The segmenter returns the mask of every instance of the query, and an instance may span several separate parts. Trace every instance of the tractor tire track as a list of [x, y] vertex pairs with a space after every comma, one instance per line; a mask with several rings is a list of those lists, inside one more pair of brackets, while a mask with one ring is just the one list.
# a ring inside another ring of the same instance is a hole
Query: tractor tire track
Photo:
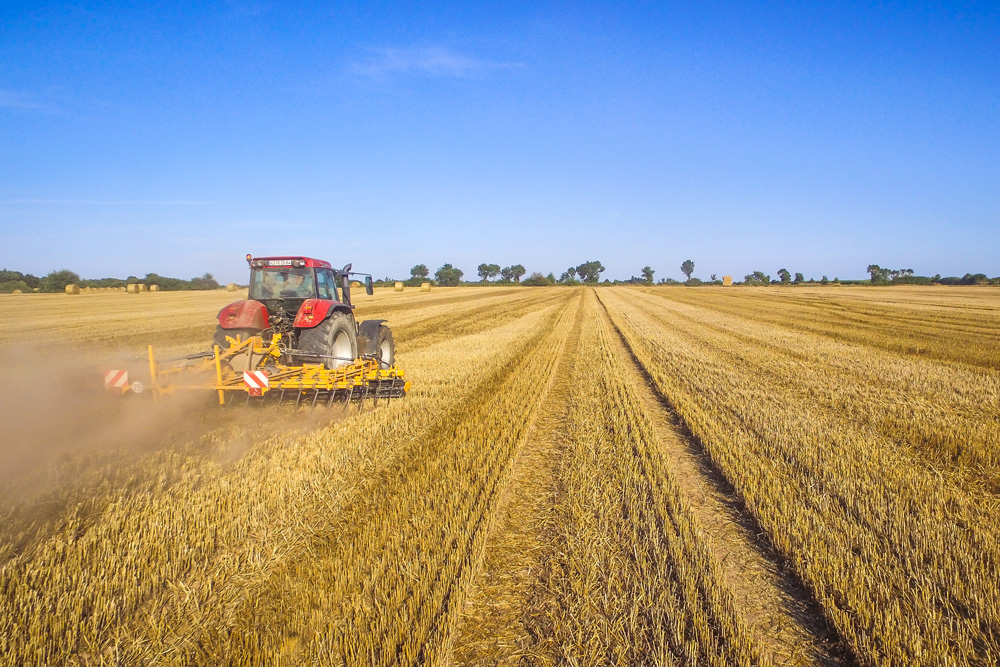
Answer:
[[704, 538], [718, 558], [726, 583], [742, 606], [743, 617], [774, 665], [856, 665], [855, 659], [845, 650], [843, 641], [826, 621], [811, 592], [783, 562], [782, 558], [768, 543], [764, 531], [691, 433], [668, 400], [658, 392], [651, 378], [630, 346], [628, 340], [602, 299], [598, 297], [603, 317], [614, 332], [623, 357], [630, 360], [628, 370], [632, 386], [641, 397], [661, 445], [661, 451], [674, 470], [681, 490], [704, 532]]
[[[477, 305], [457, 311], [451, 311], [400, 325], [397, 333], [394, 328], [394, 337], [398, 337], [400, 350], [414, 349], [432, 344], [439, 340], [476, 333], [488, 328], [494, 328], [544, 303], [553, 301], [555, 297], [551, 292], [542, 292], [538, 294], [524, 295], [484, 305]], [[488, 327], [483, 322], [489, 322]]]
[[531, 617], [535, 611], [533, 603], [540, 589], [545, 588], [543, 577], [545, 554], [554, 540], [551, 526], [559, 489], [558, 469], [566, 444], [564, 433], [569, 404], [571, 373], [577, 354], [585, 305], [578, 302], [577, 312], [550, 378], [535, 420], [515, 461], [510, 483], [499, 502], [497, 514], [455, 631], [450, 659], [454, 664], [514, 664], [528, 655], [546, 652], [532, 628]]

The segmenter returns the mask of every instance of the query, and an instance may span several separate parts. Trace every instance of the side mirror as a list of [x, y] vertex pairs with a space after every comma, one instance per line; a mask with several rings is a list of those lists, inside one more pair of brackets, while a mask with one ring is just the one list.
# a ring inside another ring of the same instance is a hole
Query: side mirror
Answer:
[[373, 295], [373, 282], [371, 276], [366, 276], [365, 280], [365, 284], [366, 294], [370, 296]]

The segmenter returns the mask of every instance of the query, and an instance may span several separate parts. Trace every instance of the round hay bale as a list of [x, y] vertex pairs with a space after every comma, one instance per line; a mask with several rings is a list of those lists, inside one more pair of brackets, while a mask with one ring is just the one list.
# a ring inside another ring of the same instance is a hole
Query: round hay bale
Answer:
[[404, 289], [404, 283], [399, 281], [396, 281], [394, 285], [394, 290], [398, 292], [402, 292]]
[[227, 291], [232, 292], [234, 292], [238, 291], [239, 287], [236, 283], [229, 283], [226, 287]]
[[138, 284], [127, 284], [126, 289], [125, 287], [126, 292], [131, 294], [135, 294], [139, 292], [139, 288]]
[[140, 292], [144, 292], [148, 291], [148, 288], [146, 284], [144, 284], [140, 283], [139, 285], [138, 283], [138, 291]]
[[363, 287], [361, 283], [357, 281], [351, 281], [351, 287], [354, 288], [358, 288]]
[[12, 292], [12, 294], [21, 294], [23, 293], [22, 290], [18, 289], [14, 289]]
[[723, 276], [723, 286], [732, 286], [733, 280], [732, 276]]
[[421, 292], [429, 292], [431, 289], [431, 285], [429, 282], [425, 282], [421, 284], [420, 288]]
[[75, 284], [69, 284], [71, 285], [66, 285], [65, 290], [65, 294], [80, 294], [80, 287]]
[[160, 286], [156, 284], [154, 284], [149, 286], [149, 291], [152, 292], [159, 292], [160, 290]]

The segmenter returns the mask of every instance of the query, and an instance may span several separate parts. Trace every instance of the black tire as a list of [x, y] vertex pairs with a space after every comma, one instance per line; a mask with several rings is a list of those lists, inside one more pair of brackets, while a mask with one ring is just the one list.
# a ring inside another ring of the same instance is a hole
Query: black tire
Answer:
[[381, 324], [378, 329], [375, 348], [375, 353], [376, 357], [380, 362], [380, 368], [388, 368], [394, 364], [395, 356], [395, 345], [393, 336], [389, 327]]
[[261, 335], [261, 331], [256, 329], [244, 328], [224, 329], [218, 325], [216, 331], [213, 337], [213, 343], [219, 346], [220, 350], [224, 351], [228, 349], [230, 345], [226, 338], [227, 336], [234, 339], [239, 337], [241, 341], [246, 341], [249, 337]]
[[329, 368], [336, 368], [351, 364], [358, 356], [357, 334], [353, 320], [347, 314], [336, 312], [316, 327], [300, 330], [297, 349], [308, 354], [296, 357], [296, 363], [323, 363]]

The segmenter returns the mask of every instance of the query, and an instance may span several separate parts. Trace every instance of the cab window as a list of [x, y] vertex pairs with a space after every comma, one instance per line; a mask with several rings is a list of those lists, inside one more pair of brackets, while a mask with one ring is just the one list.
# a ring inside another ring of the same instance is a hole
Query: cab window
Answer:
[[328, 269], [318, 269], [316, 272], [319, 299], [337, 300], [336, 286], [332, 272]]
[[268, 268], [254, 271], [251, 277], [250, 297], [260, 299], [291, 298], [311, 298], [315, 293], [314, 288], [315, 284], [312, 269], [304, 268]]

